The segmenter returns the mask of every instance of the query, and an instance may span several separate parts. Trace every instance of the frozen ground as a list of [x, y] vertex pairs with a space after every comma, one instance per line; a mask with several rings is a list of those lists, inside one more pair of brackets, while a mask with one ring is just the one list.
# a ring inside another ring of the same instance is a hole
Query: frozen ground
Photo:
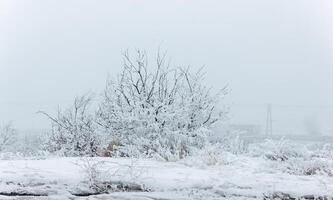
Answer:
[[[140, 159], [102, 158], [89, 159], [85, 158], [42, 158], [7, 159], [3, 157], [0, 161], [0, 199], [117, 199], [121, 200], [182, 199], [272, 199], [279, 199], [278, 196], [302, 197], [310, 199], [319, 196], [333, 197], [333, 177], [326, 174], [304, 175], [287, 173], [281, 162], [269, 160], [263, 158], [246, 155], [239, 155], [223, 152], [218, 157], [208, 154], [204, 156], [191, 157], [177, 162], [168, 162]], [[114, 192], [107, 194], [93, 195], [94, 191], [91, 186], [104, 184], [108, 182], [132, 184], [134, 189], [126, 192]], [[137, 184], [140, 189], [136, 188]]]

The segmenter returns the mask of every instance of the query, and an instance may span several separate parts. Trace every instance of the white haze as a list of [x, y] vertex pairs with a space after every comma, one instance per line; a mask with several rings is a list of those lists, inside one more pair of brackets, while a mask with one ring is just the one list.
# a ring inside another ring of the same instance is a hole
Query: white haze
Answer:
[[49, 123], [44, 117], [36, 114], [39, 109], [53, 113], [59, 106], [68, 106], [75, 96], [89, 91], [100, 92], [103, 88], [108, 74], [113, 76], [121, 70], [121, 51], [134, 48], [146, 49], [150, 55], [154, 56], [159, 46], [167, 51], [174, 65], [190, 65], [196, 68], [206, 65], [207, 83], [215, 88], [220, 88], [227, 84], [232, 89], [227, 101], [232, 107], [230, 116], [233, 123], [264, 124], [266, 119], [265, 106], [268, 102], [273, 104], [274, 127], [285, 129], [290, 132], [310, 120], [316, 121], [328, 130], [333, 129], [330, 124], [333, 120], [333, 28], [333, 3], [329, 0], [314, 1], [310, 0], [280, 1], [255, 0], [215, 1], [180, 1], [176, 0], [162, 1], [151, 0], [93, 1], [75, 0], [57, 1], [31, 0], [0, 0], [0, 121], [12, 121], [19, 129], [36, 129], [49, 127]]

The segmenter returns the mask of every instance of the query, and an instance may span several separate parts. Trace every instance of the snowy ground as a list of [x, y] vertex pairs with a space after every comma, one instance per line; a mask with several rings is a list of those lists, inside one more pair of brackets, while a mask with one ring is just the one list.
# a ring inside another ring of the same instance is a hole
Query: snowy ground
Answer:
[[[194, 157], [176, 162], [168, 162], [140, 159], [100, 158], [89, 159], [69, 158], [55, 158], [39, 159], [33, 158], [0, 160], [0, 195], [0, 199], [119, 199], [123, 200], [128, 199], [138, 200], [161, 199], [268, 199], [288, 194], [294, 197], [304, 197], [311, 198], [317, 196], [333, 197], [333, 177], [325, 175], [293, 175], [281, 170], [277, 162], [258, 157], [242, 155], [235, 155], [226, 152], [221, 154], [222, 158], [220, 162], [214, 162], [214, 165], [209, 165], [209, 160], [205, 161], [203, 157]], [[93, 193], [91, 182], [101, 182], [105, 181], [118, 182], [118, 181], [140, 185], [146, 191], [115, 192], [107, 194], [84, 196]], [[14, 196], [20, 194], [25, 196]]]

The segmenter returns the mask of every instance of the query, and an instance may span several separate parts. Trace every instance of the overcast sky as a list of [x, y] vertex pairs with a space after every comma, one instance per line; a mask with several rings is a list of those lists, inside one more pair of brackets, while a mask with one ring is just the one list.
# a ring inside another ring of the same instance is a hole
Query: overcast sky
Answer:
[[232, 90], [228, 101], [238, 104], [258, 104], [263, 105], [267, 103], [299, 105], [333, 105], [333, 2], [329, 0], [280, 0], [276, 1], [262, 0], [204, 0], [200, 1], [170, 0], [166, 1], [148, 0], [95, 1], [77, 0], [48, 1], [44, 0], [0, 0], [0, 121], [12, 121], [18, 128], [43, 128], [49, 125], [43, 117], [34, 113], [39, 110], [53, 112], [60, 105], [68, 105], [76, 95], [89, 91], [100, 92], [103, 88], [107, 74], [113, 76], [121, 69], [121, 51], [134, 48], [146, 49], [153, 56], [159, 46], [166, 50], [175, 65], [190, 65], [194, 67], [206, 66], [208, 84], [218, 88], [228, 84]]

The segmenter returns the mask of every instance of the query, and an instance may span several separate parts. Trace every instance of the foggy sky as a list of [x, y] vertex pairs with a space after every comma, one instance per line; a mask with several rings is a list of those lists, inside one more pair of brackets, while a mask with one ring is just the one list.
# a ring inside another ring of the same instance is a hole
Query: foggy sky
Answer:
[[154, 56], [159, 46], [168, 52], [173, 64], [197, 67], [206, 66], [208, 83], [216, 89], [228, 84], [232, 90], [227, 101], [237, 104], [263, 105], [267, 103], [299, 105], [333, 105], [333, 4], [331, 0], [281, 0], [277, 1], [259, 0], [235, 0], [199, 1], [171, 0], [167, 1], [149, 0], [94, 1], [78, 0], [47, 1], [43, 0], [0, 0], [0, 121], [12, 121], [18, 128], [45, 128], [50, 124], [41, 116], [34, 113], [39, 110], [54, 112], [58, 106], [65, 106], [71, 103], [74, 96], [90, 91], [99, 92], [103, 89], [106, 77], [116, 75], [121, 67], [121, 51], [138, 48], [147, 50], [149, 55]]

